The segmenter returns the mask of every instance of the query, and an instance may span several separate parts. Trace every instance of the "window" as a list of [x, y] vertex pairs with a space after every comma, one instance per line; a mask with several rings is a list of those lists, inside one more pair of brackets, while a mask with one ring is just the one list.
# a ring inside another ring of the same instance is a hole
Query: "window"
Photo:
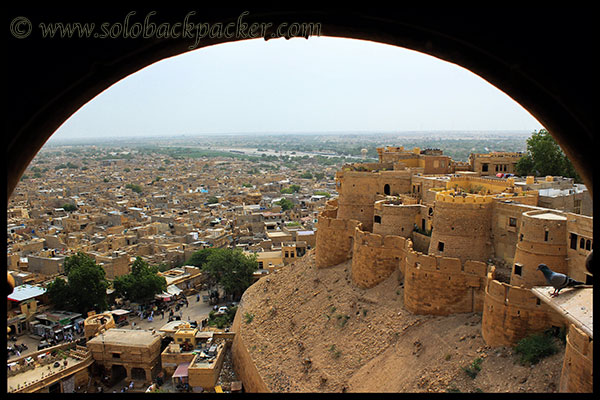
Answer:
[[573, 233], [571, 233], [570, 236], [570, 248], [573, 249], [577, 249], [577, 245], [578, 235]]
[[375, 217], [374, 215], [374, 223], [381, 223], [381, 216], [376, 215]]
[[515, 263], [514, 268], [514, 274], [517, 275], [521, 276], [522, 274], [522, 265], [518, 263]]
[[388, 184], [387, 183], [384, 187], [384, 194], [386, 195], [390, 195], [391, 191], [390, 193], [390, 185]]
[[486, 163], [482, 164], [482, 172], [488, 172], [488, 165], [489, 164]]
[[545, 233], [544, 237], [544, 241], [548, 241], [549, 237], [549, 231], [546, 230]]
[[587, 250], [591, 250], [591, 240], [588, 239], [586, 242], [586, 246], [585, 249]]
[[438, 242], [438, 251], [443, 252], [444, 250], [444, 242], [440, 242], [442, 241]]
[[509, 217], [509, 226], [512, 227], [516, 227], [517, 225], [517, 219], [515, 218]]
[[581, 249], [585, 248], [585, 240], [586, 239], [582, 238], [580, 240], [580, 247]]
[[112, 358], [119, 359], [120, 357], [120, 353], [112, 353]]

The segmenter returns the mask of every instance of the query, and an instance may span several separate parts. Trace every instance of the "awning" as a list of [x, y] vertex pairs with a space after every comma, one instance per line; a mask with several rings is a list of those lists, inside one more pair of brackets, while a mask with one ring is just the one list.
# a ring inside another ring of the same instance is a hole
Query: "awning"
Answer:
[[187, 363], [183, 363], [179, 364], [172, 376], [174, 378], [188, 377], [188, 369], [190, 364], [189, 362]]
[[167, 287], [167, 292], [172, 295], [176, 296], [183, 292], [182, 291], [182, 290], [177, 287], [176, 285], [172, 284]]

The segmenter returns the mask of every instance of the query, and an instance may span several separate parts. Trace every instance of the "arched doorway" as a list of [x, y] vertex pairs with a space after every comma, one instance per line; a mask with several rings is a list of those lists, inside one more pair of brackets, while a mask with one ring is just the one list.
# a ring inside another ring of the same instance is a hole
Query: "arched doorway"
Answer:
[[391, 194], [390, 190], [390, 186], [389, 184], [385, 184], [384, 189], [384, 193], [385, 195], [389, 195]]

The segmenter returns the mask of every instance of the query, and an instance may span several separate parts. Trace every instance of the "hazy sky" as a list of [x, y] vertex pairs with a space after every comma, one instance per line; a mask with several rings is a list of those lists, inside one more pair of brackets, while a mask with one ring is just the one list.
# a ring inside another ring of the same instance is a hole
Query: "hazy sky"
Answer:
[[214, 133], [267, 133], [353, 131], [470, 130], [521, 130], [529, 132], [543, 128], [539, 122], [508, 96], [468, 70], [424, 54], [389, 45], [355, 40], [319, 37], [306, 39], [250, 40], [219, 45], [197, 50], [153, 64], [113, 85], [84, 106], [59, 128], [52, 138], [129, 136], [190, 135]]

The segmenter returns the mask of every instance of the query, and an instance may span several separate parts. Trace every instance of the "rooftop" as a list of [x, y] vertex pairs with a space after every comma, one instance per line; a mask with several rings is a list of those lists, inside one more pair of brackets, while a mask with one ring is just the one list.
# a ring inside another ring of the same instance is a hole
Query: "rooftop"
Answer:
[[545, 286], [543, 287], [535, 287], [531, 289], [534, 295], [566, 318], [570, 322], [586, 333], [591, 338], [593, 338], [593, 288], [569, 288], [563, 289], [559, 295], [555, 297], [549, 297], [554, 290], [553, 286]]

